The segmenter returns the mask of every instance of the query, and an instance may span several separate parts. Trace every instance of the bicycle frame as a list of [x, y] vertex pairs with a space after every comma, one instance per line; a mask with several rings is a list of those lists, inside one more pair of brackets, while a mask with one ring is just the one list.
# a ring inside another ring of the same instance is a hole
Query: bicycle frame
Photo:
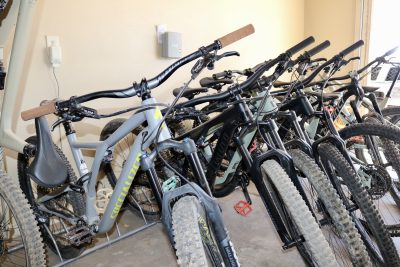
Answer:
[[[229, 175], [233, 175], [242, 160], [251, 176], [254, 183], [261, 196], [263, 203], [271, 217], [276, 230], [284, 244], [283, 247], [286, 249], [296, 245], [296, 237], [286, 231], [285, 222], [286, 219], [281, 217], [277, 207], [267, 191], [262, 180], [259, 168], [262, 162], [268, 159], [273, 159], [278, 161], [286, 171], [305, 201], [308, 206], [310, 204], [307, 199], [296, 174], [293, 163], [289, 155], [285, 151], [283, 144], [279, 144], [279, 137], [276, 131], [276, 126], [272, 120], [267, 121], [264, 125], [261, 123], [260, 128], [266, 128], [268, 133], [266, 134], [271, 140], [268, 151], [260, 155], [253, 160], [248, 150], [250, 144], [254, 138], [257, 128], [249, 128], [248, 124], [253, 122], [253, 115], [248, 108], [246, 104], [241, 103], [237, 103], [212, 119], [176, 138], [178, 140], [188, 137], [201, 143], [200, 146], [209, 139], [216, 129], [221, 129], [222, 133], [218, 140], [217, 144], [212, 155], [208, 155], [209, 161], [207, 169], [207, 179], [212, 189], [214, 184], [224, 183]], [[215, 174], [221, 165], [224, 156], [232, 139], [236, 143], [237, 148], [228, 168], [224, 173], [223, 177], [218, 179]], [[265, 119], [265, 113], [269, 113], [277, 111], [277, 107], [272, 97], [268, 96], [262, 112], [257, 119]], [[257, 96], [263, 96], [268, 93], [268, 90], [264, 90]], [[202, 149], [206, 154], [211, 153], [210, 149]], [[258, 100], [255, 106], [259, 106], [262, 100]], [[243, 126], [239, 133], [238, 126]]]
[[[96, 225], [98, 233], [103, 233], [109, 231], [115, 221], [135, 176], [136, 173], [140, 167], [149, 174], [149, 179], [158, 203], [161, 209], [162, 195], [162, 191], [160, 186], [157, 181], [153, 167], [149, 160], [141, 160], [147, 157], [153, 161], [155, 157], [156, 152], [149, 154], [148, 149], [152, 143], [157, 142], [162, 149], [173, 147], [178, 148], [184, 151], [186, 155], [191, 155], [192, 165], [196, 164], [197, 156], [194, 144], [192, 146], [186, 142], [167, 144], [171, 137], [168, 129], [164, 123], [160, 130], [159, 139], [155, 141], [158, 129], [163, 118], [158, 108], [150, 108], [133, 115], [126, 121], [112, 134], [105, 141], [89, 142], [78, 142], [75, 134], [69, 122], [64, 124], [66, 131], [68, 141], [71, 148], [75, 163], [82, 178], [87, 177], [89, 178], [83, 182], [83, 188], [86, 194], [86, 207], [85, 218], [88, 225]], [[96, 181], [100, 166], [108, 150], [113, 148], [114, 145], [128, 134], [135, 128], [142, 124], [143, 122], [147, 122], [148, 126], [137, 136], [132, 146], [127, 159], [119, 177], [110, 200], [100, 221], [95, 207], [96, 195]], [[92, 149], [96, 151], [92, 166], [90, 170], [87, 167], [81, 149]], [[142, 106], [156, 105], [156, 101], [153, 97], [142, 101]], [[199, 178], [204, 178], [204, 173], [200, 170], [195, 168], [195, 174]], [[50, 199], [48, 197], [40, 199], [40, 202], [44, 202]], [[71, 190], [69, 187], [62, 191]]]

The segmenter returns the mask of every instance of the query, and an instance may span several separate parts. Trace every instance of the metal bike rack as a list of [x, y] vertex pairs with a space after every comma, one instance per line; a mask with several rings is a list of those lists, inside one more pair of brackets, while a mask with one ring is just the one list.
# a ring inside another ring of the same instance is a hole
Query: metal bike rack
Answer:
[[[117, 242], [127, 238], [143, 231], [157, 224], [157, 222], [149, 222], [147, 221], [142, 209], [133, 197], [133, 199], [140, 212], [141, 218], [144, 222], [143, 226], [133, 229], [125, 233], [121, 234], [120, 227], [117, 219], [115, 223], [115, 231], [117, 236], [113, 238], [107, 233], [105, 234], [107, 239], [91, 248], [86, 250], [80, 255], [77, 257], [72, 259], [64, 260], [59, 252], [59, 251], [55, 242], [54, 243], [58, 252], [58, 256], [60, 260], [57, 264], [53, 265], [54, 267], [65, 266], [65, 265], [78, 260], [101, 249], [106, 248]], [[120, 219], [126, 213], [120, 215]], [[128, 209], [124, 212], [130, 212]]]
[[106, 240], [103, 242], [89, 249], [85, 250], [82, 254], [75, 258], [66, 260], [63, 260], [60, 254], [58, 256], [60, 260], [60, 262], [52, 266], [57, 267], [64, 266], [67, 264], [71, 263], [80, 259], [101, 249], [106, 248], [112, 245], [117, 242], [125, 239], [141, 232], [151, 227], [156, 225], [158, 222], [148, 222], [145, 217], [141, 209], [140, 209], [144, 223], [144, 225], [135, 229], [133, 229], [123, 234], [121, 234], [120, 227], [117, 221], [115, 224], [115, 230], [117, 234], [116, 238], [112, 238], [107, 232], [106, 235]]

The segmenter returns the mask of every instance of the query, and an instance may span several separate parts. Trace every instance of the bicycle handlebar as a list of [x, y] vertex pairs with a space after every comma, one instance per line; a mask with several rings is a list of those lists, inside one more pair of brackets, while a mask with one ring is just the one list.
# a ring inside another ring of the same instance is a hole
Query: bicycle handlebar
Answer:
[[[251, 76], [255, 71], [262, 63], [261, 63], [252, 68], [249, 68], [242, 71], [238, 70], [226, 70], [212, 75], [212, 79], [217, 80], [221, 78], [231, 78], [232, 74], [235, 73], [242, 75]], [[315, 41], [313, 36], [311, 36], [306, 39], [292, 47], [285, 52], [289, 57], [293, 54], [296, 53]], [[310, 57], [315, 54], [324, 49], [330, 45], [329, 41], [324, 41], [326, 42], [322, 43], [318, 46], [312, 49], [307, 53], [311, 53]], [[315, 52], [311, 50], [316, 49]]]
[[345, 49], [334, 56], [332, 58], [321, 65], [312, 73], [307, 78], [302, 81], [298, 82], [293, 87], [293, 89], [297, 89], [299, 87], [303, 87], [310, 83], [318, 74], [321, 71], [326, 67], [331, 64], [335, 62], [339, 62], [343, 60], [343, 57], [364, 44], [365, 43], [361, 40], [360, 40]]
[[306, 47], [311, 44], [315, 41], [314, 37], [311, 36], [306, 39], [290, 48], [286, 51], [286, 55], [287, 53], [288, 57], [290, 57], [294, 54], [300, 51]]
[[[376, 67], [380, 64], [385, 62], [385, 57], [389, 56], [395, 52], [398, 48], [399, 47], [394, 47], [383, 55], [374, 59], [374, 60], [369, 63], [362, 68], [358, 70], [357, 69], [357, 74], [360, 74], [367, 70], [369, 68], [376, 63], [378, 63]], [[335, 77], [331, 78], [332, 81], [336, 81], [350, 79], [350, 75], [343, 75], [345, 76]]]
[[208, 102], [223, 100], [233, 96], [239, 94], [248, 89], [252, 87], [255, 82], [260, 78], [263, 73], [275, 65], [282, 61], [289, 61], [291, 55], [303, 49], [314, 41], [314, 37], [309, 37], [298, 44], [287, 50], [274, 59], [257, 65], [258, 67], [250, 77], [242, 83], [230, 87], [227, 91], [209, 96], [206, 96], [193, 99], [177, 105], [176, 108], [189, 107], [196, 106], [196, 105]]
[[254, 33], [255, 32], [254, 28], [252, 24], [250, 24], [248, 25], [243, 27], [220, 38], [216, 40], [220, 42], [220, 48], [223, 48], [245, 37]]
[[55, 102], [54, 105], [55, 109], [47, 105], [38, 107], [22, 112], [24, 115], [22, 119], [27, 120], [53, 113], [59, 110], [70, 107], [71, 103], [78, 104], [100, 98], [125, 98], [135, 96], [138, 92], [147, 91], [156, 88], [166, 80], [179, 68], [186, 64], [211, 52], [215, 50], [218, 50], [243, 38], [254, 33], [254, 28], [252, 24], [250, 24], [215, 40], [212, 44], [205, 47], [202, 47], [195, 52], [173, 63], [158, 75], [150, 80], [143, 79], [140, 84], [134, 83], [133, 86], [123, 89], [100, 91], [72, 98], [68, 100]]
[[395, 47], [385, 53], [382, 57], [386, 57], [391, 55], [397, 51], [398, 47], [398, 46]]
[[51, 100], [53, 101], [46, 101], [44, 102], [38, 107], [21, 112], [21, 118], [25, 121], [29, 120], [46, 115], [54, 113], [58, 110], [57, 109], [56, 105], [57, 101], [55, 100]]
[[325, 49], [330, 46], [330, 42], [327, 40], [317, 46], [308, 51], [307, 52], [309, 56], [310, 57], [311, 57]]
[[294, 60], [292, 64], [293, 66], [299, 63], [304, 61], [308, 61], [311, 57], [330, 46], [330, 42], [327, 40], [315, 47], [310, 50], [307, 51], [302, 54], [295, 60]]
[[355, 43], [351, 45], [339, 53], [339, 54], [342, 58], [344, 57], [353, 51], [364, 45], [364, 41], [362, 40], [360, 40]]

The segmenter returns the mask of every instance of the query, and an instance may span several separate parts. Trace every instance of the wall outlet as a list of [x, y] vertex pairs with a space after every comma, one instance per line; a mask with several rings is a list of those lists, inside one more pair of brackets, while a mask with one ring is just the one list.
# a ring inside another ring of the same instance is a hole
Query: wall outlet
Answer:
[[58, 36], [46, 36], [46, 45], [48, 50], [49, 60], [53, 68], [59, 67], [61, 65], [62, 59], [62, 53]]

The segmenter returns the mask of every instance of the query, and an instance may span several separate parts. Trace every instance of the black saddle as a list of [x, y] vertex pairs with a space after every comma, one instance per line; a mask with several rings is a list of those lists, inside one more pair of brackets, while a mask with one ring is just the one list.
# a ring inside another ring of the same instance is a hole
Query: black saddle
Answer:
[[68, 177], [68, 169], [66, 165], [61, 157], [57, 152], [55, 148], [52, 140], [50, 130], [47, 121], [45, 117], [35, 118], [35, 123], [37, 138], [36, 150], [35, 155], [33, 162], [29, 166], [27, 171], [31, 178], [39, 185], [46, 188], [55, 187], [65, 183]]
[[369, 93], [371, 93], [376, 91], [381, 87], [367, 86], [362, 86], [362, 87], [364, 91], [364, 92]]
[[[208, 88], [201, 87], [203, 88], [187, 88], [183, 94], [182, 96], [188, 99], [191, 99], [196, 95], [200, 93], [208, 92]], [[176, 97], [179, 93], [182, 88], [181, 87], [173, 90], [173, 95]]]

